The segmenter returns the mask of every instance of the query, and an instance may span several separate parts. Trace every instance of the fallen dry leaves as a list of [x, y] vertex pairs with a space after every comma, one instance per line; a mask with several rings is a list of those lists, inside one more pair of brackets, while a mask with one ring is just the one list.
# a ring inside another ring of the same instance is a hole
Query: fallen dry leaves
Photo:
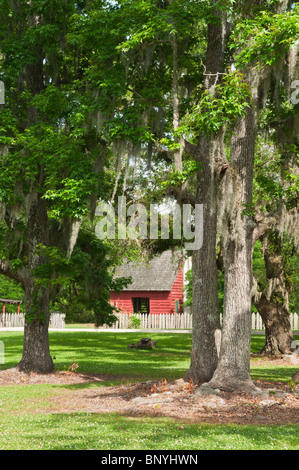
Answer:
[[[45, 403], [39, 402], [38, 412], [53, 413], [91, 412], [96, 413], [118, 413], [136, 417], [147, 416], [162, 416], [190, 422], [222, 423], [253, 424], [299, 424], [299, 384], [292, 388], [288, 384], [280, 382], [267, 382], [260, 380], [255, 384], [262, 390], [274, 390], [267, 396], [254, 396], [242, 393], [220, 391], [219, 395], [200, 395], [196, 386], [189, 382], [185, 382], [181, 379], [171, 382], [164, 380], [160, 382], [149, 381], [145, 382], [129, 383], [129, 378], [123, 378], [121, 385], [100, 386], [103, 381], [116, 379], [112, 376], [93, 374], [85, 374], [72, 371], [58, 372], [47, 375], [21, 373], [16, 369], [0, 370], [0, 386], [39, 384], [44, 383], [66, 385], [62, 389], [49, 396]], [[81, 388], [74, 388], [77, 384], [81, 384]], [[89, 387], [92, 382], [95, 386]]]

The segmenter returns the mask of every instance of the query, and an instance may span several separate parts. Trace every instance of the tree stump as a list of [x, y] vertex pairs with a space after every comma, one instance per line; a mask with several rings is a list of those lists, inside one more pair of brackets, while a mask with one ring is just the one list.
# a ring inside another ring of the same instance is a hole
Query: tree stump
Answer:
[[146, 349], [153, 349], [156, 345], [156, 341], [152, 341], [151, 338], [143, 338], [136, 344], [138, 345], [132, 344], [131, 344], [127, 347], [129, 348]]

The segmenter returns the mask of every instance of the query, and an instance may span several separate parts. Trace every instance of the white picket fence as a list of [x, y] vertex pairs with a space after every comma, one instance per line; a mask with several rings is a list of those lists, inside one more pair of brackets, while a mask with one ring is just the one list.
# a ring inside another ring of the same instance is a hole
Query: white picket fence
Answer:
[[134, 324], [131, 318], [136, 318], [140, 320], [140, 327], [138, 328], [145, 329], [192, 329], [192, 316], [186, 313], [180, 314], [149, 314], [151, 315], [143, 314], [130, 314], [121, 312], [120, 314], [119, 311], [116, 315], [119, 320], [110, 327], [104, 324], [104, 328], [123, 329], [134, 328]]
[[[189, 313], [175, 314], [152, 314], [148, 315], [144, 314], [132, 314], [120, 312], [116, 314], [118, 321], [110, 327], [104, 324], [104, 328], [111, 329], [125, 329], [134, 328], [134, 323], [131, 318], [136, 318], [140, 320], [140, 329], [181, 329], [192, 330], [192, 315]], [[260, 315], [252, 312], [252, 330], [262, 330], [265, 328]], [[291, 325], [293, 330], [299, 330], [299, 315], [296, 313], [291, 313]]]
[[[23, 313], [0, 313], [0, 328], [5, 328], [24, 327], [25, 322]], [[50, 328], [65, 328], [65, 314], [57, 313], [52, 313], [50, 319]]]
[[[131, 314], [120, 312], [116, 314], [118, 320], [110, 327], [104, 324], [103, 329], [127, 329], [134, 328], [134, 324], [131, 318], [136, 318], [140, 320], [140, 329], [175, 330], [179, 329], [184, 330], [192, 330], [192, 315], [189, 313], [175, 314], [152, 314], [148, 315], [144, 314]], [[10, 313], [0, 313], [0, 328], [24, 327], [24, 314]], [[65, 315], [60, 313], [52, 313], [50, 320], [50, 328], [65, 328]], [[261, 316], [258, 314], [252, 313], [252, 330], [263, 330], [264, 327]], [[299, 330], [299, 315], [295, 313], [290, 314], [291, 325], [293, 330]]]

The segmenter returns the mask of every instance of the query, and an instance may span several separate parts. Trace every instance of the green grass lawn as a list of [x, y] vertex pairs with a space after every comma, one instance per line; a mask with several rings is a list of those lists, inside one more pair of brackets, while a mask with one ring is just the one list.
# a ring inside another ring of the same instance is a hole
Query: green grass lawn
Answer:
[[[66, 332], [49, 332], [51, 354], [54, 360], [56, 370], [66, 370], [73, 360], [79, 365], [78, 372], [89, 372], [107, 374], [118, 376], [127, 376], [135, 378], [161, 378], [165, 377], [169, 379], [181, 377], [186, 371], [190, 359], [191, 335], [185, 334], [152, 334], [151, 338], [157, 341], [157, 347], [152, 350], [127, 349], [129, 344], [138, 342], [140, 338], [145, 336], [145, 333], [83, 332]], [[0, 338], [5, 344], [5, 368], [13, 367], [19, 362], [22, 352], [22, 334], [18, 332], [0, 332]]]
[[1, 417], [0, 428], [0, 445], [3, 450], [103, 450], [246, 450], [289, 450], [298, 448], [298, 430], [292, 426], [250, 426], [228, 425], [187, 424], [166, 418], [141, 418], [134, 418], [111, 414], [107, 415], [80, 413], [70, 414], [8, 415]]
[[[299, 440], [299, 426], [256, 426], [192, 424], [166, 418], [117, 416], [113, 414], [83, 413], [51, 413], [52, 398], [67, 392], [67, 387], [62, 385], [44, 384], [23, 386], [13, 385], [0, 387], [0, 448], [13, 450], [22, 449], [53, 449], [144, 450], [265, 449], [297, 449]], [[158, 333], [150, 334], [151, 338], [157, 341], [157, 347], [150, 351], [128, 349], [128, 344], [138, 341], [145, 333], [85, 332], [66, 332], [50, 332], [50, 347], [56, 370], [66, 370], [74, 360], [79, 365], [78, 372], [91, 372], [111, 375], [115, 378], [106, 383], [102, 382], [97, 386], [105, 386], [112, 383], [117, 384], [124, 377], [132, 381], [151, 379], [172, 379], [181, 377], [189, 367], [191, 342], [191, 334], [166, 334]], [[5, 363], [0, 369], [14, 367], [21, 359], [23, 334], [16, 332], [0, 332], [0, 339], [5, 344]], [[292, 364], [281, 369], [270, 366], [262, 367], [258, 361], [253, 361], [251, 372], [253, 379], [277, 380], [287, 382], [296, 369]], [[258, 352], [263, 345], [264, 337], [255, 334], [252, 338], [252, 352]], [[41, 404], [46, 405], [47, 413], [39, 411]]]
[[[156, 348], [152, 350], [127, 349], [130, 343], [137, 343], [140, 338], [147, 335], [141, 332], [118, 333], [114, 332], [71, 332], [67, 331], [61, 332], [49, 332], [51, 354], [54, 360], [56, 370], [66, 370], [74, 361], [79, 365], [78, 372], [89, 372], [105, 374], [110, 374], [117, 377], [130, 377], [138, 379], [156, 379], [165, 378], [169, 380], [182, 377], [188, 369], [190, 362], [191, 334], [181, 333], [150, 333], [150, 337], [158, 342]], [[0, 340], [4, 342], [5, 350], [5, 365], [0, 366], [0, 369], [13, 367], [21, 360], [23, 335], [21, 332], [0, 332]], [[278, 368], [270, 365], [266, 368], [259, 365], [259, 360], [252, 362], [251, 374], [253, 379], [259, 378], [270, 380], [288, 381], [297, 368], [291, 364], [282, 368]], [[252, 352], [256, 353], [261, 350], [264, 343], [264, 335], [252, 335]]]

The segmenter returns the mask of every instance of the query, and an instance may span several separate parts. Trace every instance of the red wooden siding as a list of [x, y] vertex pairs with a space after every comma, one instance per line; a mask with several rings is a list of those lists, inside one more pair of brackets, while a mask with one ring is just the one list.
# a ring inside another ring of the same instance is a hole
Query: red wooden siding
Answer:
[[182, 311], [183, 297], [183, 293], [184, 277], [183, 270], [184, 269], [180, 268], [176, 276], [171, 292], [171, 300], [173, 311], [174, 313], [175, 311], [175, 301], [179, 299], [179, 307], [180, 305], [179, 311], [181, 312]]
[[183, 270], [180, 268], [177, 274], [171, 291], [134, 291], [126, 290], [118, 294], [115, 292], [110, 292], [110, 302], [126, 313], [133, 313], [133, 304], [132, 297], [144, 297], [150, 299], [150, 314], [165, 313], [175, 313], [175, 300], [179, 301], [180, 311], [182, 311], [183, 297]]

